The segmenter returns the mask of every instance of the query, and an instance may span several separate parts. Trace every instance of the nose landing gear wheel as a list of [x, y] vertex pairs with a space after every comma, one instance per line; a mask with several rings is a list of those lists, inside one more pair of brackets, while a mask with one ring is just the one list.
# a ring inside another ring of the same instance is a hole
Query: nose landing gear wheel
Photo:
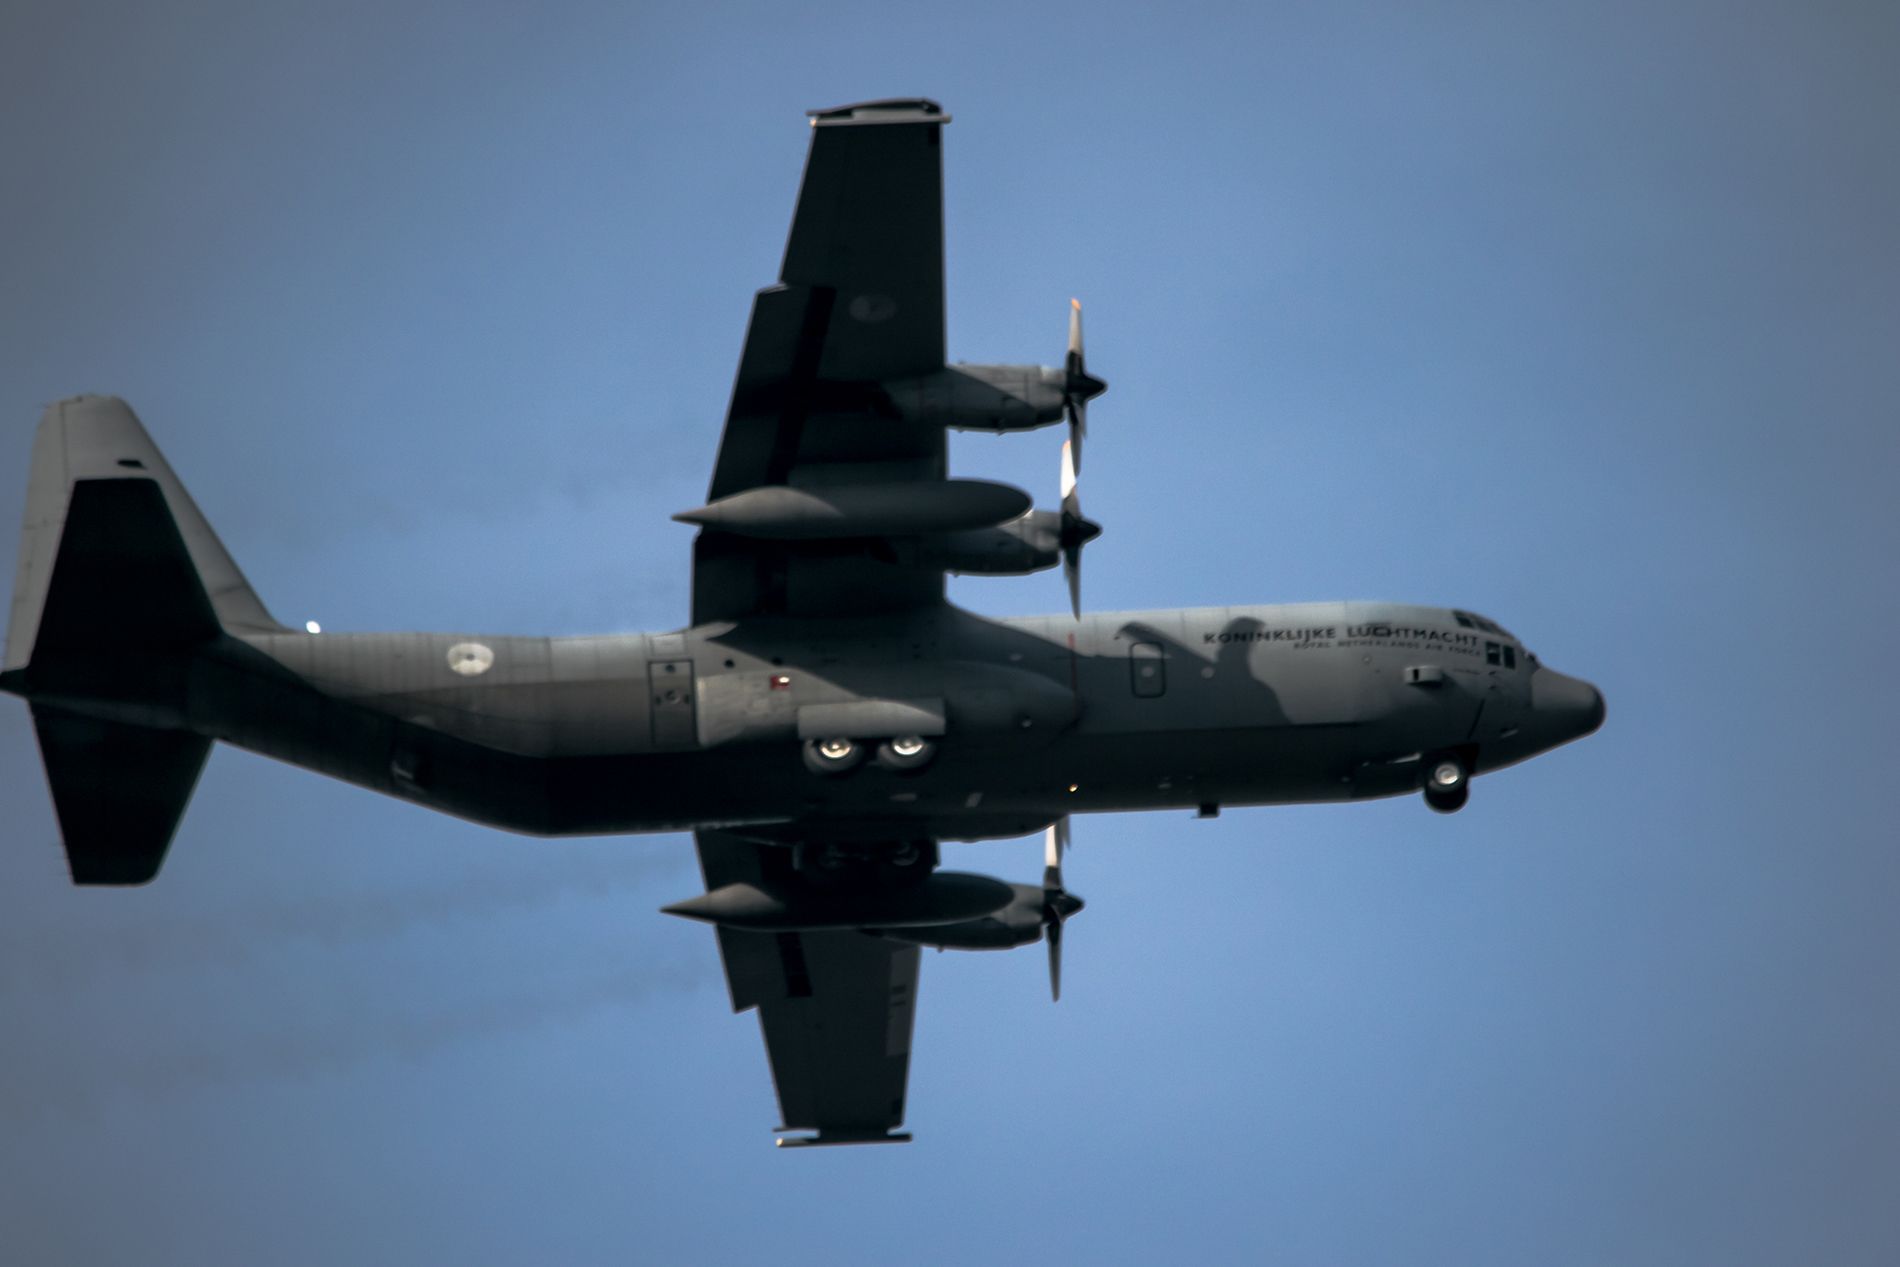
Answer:
[[1423, 792], [1425, 801], [1431, 809], [1441, 813], [1451, 813], [1460, 809], [1467, 803], [1469, 796], [1469, 771], [1461, 759], [1453, 755], [1444, 755], [1433, 759], [1426, 764], [1426, 777]]
[[857, 767], [865, 757], [864, 745], [855, 740], [839, 737], [808, 740], [803, 746], [803, 758], [807, 769], [818, 774], [830, 776], [842, 775]]
[[883, 741], [877, 749], [876, 760], [884, 768], [899, 772], [908, 772], [921, 769], [934, 758], [937, 745], [920, 736], [900, 736]]

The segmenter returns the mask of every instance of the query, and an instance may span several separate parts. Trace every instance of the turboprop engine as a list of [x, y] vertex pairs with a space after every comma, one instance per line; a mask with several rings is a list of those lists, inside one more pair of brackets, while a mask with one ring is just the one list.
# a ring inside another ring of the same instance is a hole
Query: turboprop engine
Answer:
[[[1064, 889], [1059, 861], [1069, 841], [1066, 816], [1046, 829], [1043, 885], [1012, 884], [977, 874], [939, 871], [895, 884], [810, 882], [785, 877], [728, 883], [701, 895], [662, 907], [663, 912], [733, 929], [778, 933], [855, 929], [896, 941], [941, 949], [978, 950], [1010, 949], [1044, 939], [1048, 945], [1052, 997], [1059, 1000], [1061, 931], [1065, 920], [1084, 908], [1083, 900]], [[935, 846], [921, 856], [923, 866], [935, 866]], [[875, 867], [859, 866], [859, 881], [875, 873]], [[855, 859], [860, 865], [872, 861], [868, 854]]]
[[1035, 942], [1043, 936], [1045, 891], [1037, 885], [1008, 884], [1012, 897], [1008, 905], [981, 917], [951, 924], [880, 928], [874, 931], [890, 939], [941, 949], [975, 950], [1009, 949]]
[[921, 539], [918, 549], [920, 562], [957, 574], [1023, 575], [1062, 565], [1075, 613], [1079, 617], [1079, 568], [1082, 547], [1102, 534], [1102, 526], [1083, 515], [1079, 498], [1075, 437], [1063, 444], [1060, 483], [1060, 511], [1030, 510], [994, 526], [948, 532]]
[[882, 384], [894, 410], [907, 421], [964, 429], [1001, 432], [1034, 429], [1062, 419], [1067, 397], [1065, 371], [1038, 365], [986, 365], [962, 363], [929, 374]]
[[947, 925], [873, 930], [888, 938], [941, 949], [981, 950], [1014, 948], [1041, 939], [1047, 941], [1052, 998], [1059, 1001], [1061, 974], [1061, 937], [1064, 921], [1084, 907], [1083, 899], [1068, 892], [1062, 882], [1060, 860], [1069, 843], [1069, 827], [1066, 815], [1048, 828], [1045, 834], [1045, 868], [1042, 886], [1008, 885], [1013, 895], [1009, 904], [983, 917]]
[[1068, 418], [1078, 466], [1082, 436], [1086, 433], [1086, 403], [1107, 390], [1107, 383], [1087, 371], [1084, 357], [1080, 301], [1072, 299], [1064, 366], [956, 364], [928, 374], [879, 384], [891, 410], [908, 421], [967, 430], [1012, 431], [1033, 429]]

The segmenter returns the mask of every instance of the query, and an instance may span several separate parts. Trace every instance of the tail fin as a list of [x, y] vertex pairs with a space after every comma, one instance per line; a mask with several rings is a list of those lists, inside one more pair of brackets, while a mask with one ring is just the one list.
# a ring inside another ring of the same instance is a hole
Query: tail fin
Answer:
[[[106, 505], [96, 506], [107, 535], [136, 536], [155, 514], [170, 519], [187, 565], [221, 627], [231, 631], [276, 631], [284, 628], [271, 618], [129, 407], [117, 397], [83, 396], [56, 403], [46, 410], [36, 437], [29, 479], [19, 565], [16, 575], [3, 670], [23, 669], [36, 655], [55, 569], [73, 509], [92, 510], [88, 499], [95, 496]], [[135, 504], [141, 523], [110, 528], [115, 506]], [[115, 623], [138, 622], [142, 636], [146, 629], [142, 611], [123, 606]], [[137, 571], [130, 559], [123, 571]], [[137, 490], [114, 485], [143, 485]]]
[[137, 884], [155, 876], [208, 752], [209, 740], [180, 727], [186, 710], [187, 664], [194, 649], [224, 632], [279, 630], [129, 408], [115, 397], [79, 397], [49, 407], [35, 442], [1, 684], [29, 698], [74, 880], [80, 884]]

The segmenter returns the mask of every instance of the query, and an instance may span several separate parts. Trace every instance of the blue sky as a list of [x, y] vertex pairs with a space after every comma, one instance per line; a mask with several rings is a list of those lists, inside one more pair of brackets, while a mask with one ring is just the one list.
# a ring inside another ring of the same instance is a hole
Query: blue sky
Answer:
[[[0, 17], [0, 534], [17, 531], [31, 430], [45, 402], [83, 390], [128, 397], [278, 618], [328, 627], [543, 633], [675, 628], [685, 616], [689, 531], [666, 517], [702, 498], [752, 292], [774, 279], [807, 141], [804, 109], [897, 94], [944, 102], [950, 354], [978, 362], [1058, 359], [1069, 295], [1086, 301], [1091, 363], [1113, 386], [1093, 410], [1084, 502], [1108, 533], [1090, 548], [1084, 601], [1107, 609], [1364, 597], [1460, 604], [1503, 621], [1552, 664], [1604, 688], [1610, 722], [1587, 742], [1478, 783], [1467, 811], [1441, 819], [1416, 802], [1082, 819], [1068, 877], [1090, 908], [1069, 927], [1064, 1002], [1050, 1007], [1039, 952], [927, 959], [905, 1148], [782, 1153], [756, 1021], [728, 1014], [711, 936], [654, 912], [699, 884], [686, 837], [542, 842], [499, 835], [225, 749], [214, 755], [159, 882], [131, 893], [71, 890], [23, 706], [0, 707], [0, 1236], [11, 1260], [70, 1264], [977, 1260], [1512, 1264], [1888, 1264], [1900, 1256], [1900, 922], [1890, 802], [1900, 377], [1900, 20], [1887, 4], [1045, 6], [137, 5], [25, 2]], [[957, 437], [952, 466], [1055, 496], [1058, 436]], [[957, 582], [956, 600], [998, 615], [1060, 610], [1059, 578]], [[955, 847], [954, 864], [1033, 880], [1038, 843]]]

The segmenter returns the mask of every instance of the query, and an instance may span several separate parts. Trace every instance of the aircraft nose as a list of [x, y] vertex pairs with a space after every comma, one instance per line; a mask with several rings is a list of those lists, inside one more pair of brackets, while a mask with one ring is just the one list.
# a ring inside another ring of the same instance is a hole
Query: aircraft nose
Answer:
[[1532, 710], [1540, 729], [1552, 744], [1561, 743], [1592, 733], [1602, 725], [1606, 712], [1603, 696], [1593, 684], [1541, 666], [1532, 676], [1531, 685]]

